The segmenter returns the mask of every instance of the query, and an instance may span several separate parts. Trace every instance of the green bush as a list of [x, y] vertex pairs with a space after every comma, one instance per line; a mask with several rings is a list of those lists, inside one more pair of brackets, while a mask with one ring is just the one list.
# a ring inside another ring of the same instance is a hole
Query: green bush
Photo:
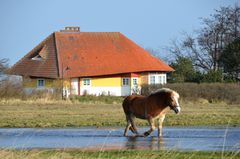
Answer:
[[239, 104], [240, 102], [240, 86], [239, 84], [229, 83], [203, 83], [199, 84], [195, 83], [172, 83], [174, 84], [158, 85], [143, 85], [142, 88], [141, 93], [144, 95], [148, 95], [152, 92], [163, 87], [169, 88], [174, 90], [178, 92], [179, 93], [182, 100], [187, 101], [196, 101], [200, 99], [206, 99], [209, 103], [216, 102], [224, 102], [233, 104], [235, 103]]
[[210, 83], [217, 82], [223, 82], [223, 76], [221, 71], [215, 71], [211, 70], [209, 71], [205, 74], [202, 75], [203, 77], [202, 81], [199, 82], [202, 82]]

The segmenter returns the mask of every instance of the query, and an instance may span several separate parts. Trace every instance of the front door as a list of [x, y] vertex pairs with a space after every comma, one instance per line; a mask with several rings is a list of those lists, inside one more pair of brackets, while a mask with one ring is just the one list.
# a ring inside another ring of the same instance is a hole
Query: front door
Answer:
[[121, 96], [127, 96], [131, 94], [131, 93], [130, 78], [128, 77], [123, 77], [122, 80], [121, 92]]
[[78, 95], [78, 94], [79, 90], [78, 92], [79, 88], [79, 79], [77, 78], [72, 78], [71, 81], [71, 95]]

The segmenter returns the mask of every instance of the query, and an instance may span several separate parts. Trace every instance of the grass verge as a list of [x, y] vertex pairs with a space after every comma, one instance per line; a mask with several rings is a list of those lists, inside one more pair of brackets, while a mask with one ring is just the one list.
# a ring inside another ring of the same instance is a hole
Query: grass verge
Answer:
[[[125, 117], [122, 108], [121, 104], [89, 104], [73, 103], [69, 101], [5, 101], [1, 100], [0, 103], [0, 127], [70, 127], [93, 126], [125, 126]], [[209, 103], [200, 102], [196, 103], [182, 103], [182, 109], [181, 114], [177, 115], [171, 111], [168, 113], [164, 122], [164, 125], [171, 126], [218, 126], [223, 125], [236, 126], [240, 126], [239, 113], [240, 115], [240, 105], [230, 105], [223, 103]], [[145, 120], [137, 120], [137, 125], [143, 126], [148, 125]]]
[[21, 158], [34, 159], [36, 158], [41, 159], [49, 158], [54, 159], [104, 159], [110, 159], [115, 158], [128, 159], [132, 158], [139, 159], [146, 158], [153, 159], [157, 158], [180, 159], [184, 158], [199, 159], [207, 159], [205, 158], [217, 159], [221, 158], [228, 159], [236, 159], [240, 157], [240, 154], [236, 152], [226, 152], [222, 154], [221, 152], [209, 152], [193, 151], [189, 152], [175, 151], [158, 151], [136, 150], [130, 150], [108, 151], [91, 151], [71, 150], [0, 150], [0, 158], [9, 159]]

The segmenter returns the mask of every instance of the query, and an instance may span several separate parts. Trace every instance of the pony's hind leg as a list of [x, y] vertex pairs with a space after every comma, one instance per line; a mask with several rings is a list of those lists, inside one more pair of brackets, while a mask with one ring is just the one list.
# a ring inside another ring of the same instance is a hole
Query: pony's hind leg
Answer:
[[[129, 114], [130, 115], [126, 115], [126, 120], [127, 124], [125, 128], [124, 135], [125, 136], [127, 136], [128, 130], [130, 129], [132, 133], [137, 133], [136, 128], [136, 127], [131, 125], [134, 125], [134, 118], [133, 120], [134, 117], [133, 116]], [[133, 128], [135, 127], [135, 129]]]
[[137, 132], [137, 128], [134, 121], [135, 117], [136, 116], [130, 115], [130, 119], [129, 117], [131, 124], [130, 130], [137, 135], [139, 135], [138, 130]]
[[148, 121], [150, 125], [150, 129], [144, 133], [144, 136], [148, 136], [154, 131], [155, 127], [155, 126], [153, 118], [149, 118]]
[[132, 133], [139, 135], [138, 130], [137, 132], [137, 128], [134, 122], [135, 117], [132, 115], [126, 115], [126, 118], [127, 124], [124, 131], [124, 136], [127, 136], [128, 130], [130, 129]]
[[128, 131], [131, 126], [131, 125], [130, 121], [127, 121], [127, 124], [124, 132], [124, 136], [127, 136]]

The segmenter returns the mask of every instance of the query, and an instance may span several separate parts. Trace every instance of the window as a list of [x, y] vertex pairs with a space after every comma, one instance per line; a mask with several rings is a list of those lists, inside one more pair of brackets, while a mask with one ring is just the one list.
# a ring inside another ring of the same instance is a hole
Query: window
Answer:
[[150, 78], [150, 84], [156, 84], [155, 77], [155, 75], [151, 75]]
[[36, 57], [32, 57], [32, 60], [41, 61], [42, 59], [43, 58], [39, 55], [34, 56]]
[[129, 78], [123, 78], [122, 81], [122, 85], [124, 86], [128, 86], [129, 84]]
[[37, 82], [37, 87], [44, 87], [44, 83], [45, 85], [44, 80], [45, 79], [38, 79]]
[[86, 86], [90, 86], [90, 78], [84, 78], [83, 81], [83, 85]]
[[166, 81], [166, 75], [163, 75], [163, 84], [164, 84], [168, 83]]
[[133, 85], [135, 86], [139, 85], [137, 83], [137, 79], [135, 77], [133, 80]]
[[163, 76], [159, 75], [161, 76], [158, 76], [159, 79], [158, 83], [163, 84]]
[[166, 74], [162, 73], [152, 73], [154, 74], [150, 74], [149, 77], [149, 84], [166, 84]]

